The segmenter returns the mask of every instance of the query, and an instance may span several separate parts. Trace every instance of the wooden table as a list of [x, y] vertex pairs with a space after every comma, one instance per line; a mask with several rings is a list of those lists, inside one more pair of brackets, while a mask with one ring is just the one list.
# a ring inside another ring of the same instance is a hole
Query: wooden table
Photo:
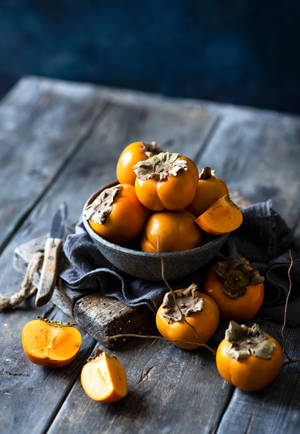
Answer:
[[[20, 81], [4, 99], [0, 107], [0, 259], [1, 293], [12, 294], [20, 287], [22, 276], [13, 270], [12, 257], [16, 246], [48, 231], [53, 213], [62, 201], [67, 201], [70, 222], [75, 222], [87, 197], [101, 186], [113, 180], [116, 161], [122, 148], [135, 139], [154, 140], [169, 151], [179, 151], [193, 158], [199, 166], [211, 165], [230, 186], [252, 202], [272, 198], [274, 206], [299, 235], [300, 199], [300, 118], [278, 113], [191, 100], [175, 100], [129, 91], [121, 91], [88, 85], [31, 77]], [[21, 346], [21, 332], [24, 324], [39, 314], [46, 314], [53, 319], [65, 318], [62, 312], [51, 304], [35, 311], [32, 301], [24, 303], [14, 311], [1, 314], [0, 398], [1, 420], [0, 431], [4, 433], [111, 433], [211, 433], [300, 433], [300, 386], [299, 365], [291, 365], [283, 369], [278, 378], [272, 385], [257, 393], [245, 393], [223, 382], [216, 370], [214, 357], [204, 350], [186, 352], [162, 341], [131, 341], [115, 352], [122, 362], [128, 374], [129, 392], [127, 398], [114, 405], [102, 405], [91, 400], [84, 394], [79, 379], [81, 365], [96, 346], [95, 339], [83, 334], [83, 344], [78, 358], [69, 366], [59, 370], [43, 368], [32, 364], [26, 359]], [[288, 348], [292, 355], [300, 354], [300, 328], [287, 330]], [[264, 327], [279, 340], [280, 325], [265, 321]]]

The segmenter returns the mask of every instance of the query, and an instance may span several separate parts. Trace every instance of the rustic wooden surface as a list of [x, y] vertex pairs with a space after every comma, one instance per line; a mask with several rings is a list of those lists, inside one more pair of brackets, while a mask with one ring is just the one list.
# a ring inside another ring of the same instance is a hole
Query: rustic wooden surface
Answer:
[[[20, 285], [23, 276], [14, 271], [12, 260], [15, 247], [48, 231], [53, 214], [62, 200], [68, 203], [70, 222], [75, 222], [87, 197], [100, 186], [113, 180], [115, 163], [121, 149], [134, 139], [155, 140], [171, 151], [180, 151], [195, 159], [199, 165], [211, 165], [217, 169], [217, 174], [224, 177], [230, 187], [240, 192], [249, 200], [272, 198], [275, 206], [299, 234], [300, 188], [299, 166], [300, 158], [300, 119], [295, 116], [191, 100], [174, 100], [138, 93], [29, 77], [22, 80], [3, 101], [0, 107], [0, 196], [1, 200], [0, 225], [0, 259], [1, 293], [12, 294]], [[129, 342], [115, 352], [126, 368], [129, 382], [129, 393], [127, 398], [112, 406], [102, 405], [90, 400], [81, 389], [79, 375], [83, 360], [95, 349], [95, 340], [82, 331], [83, 344], [79, 357], [68, 367], [59, 370], [42, 368], [31, 364], [23, 354], [20, 337], [24, 324], [38, 314], [48, 313], [51, 318], [60, 319], [65, 317], [57, 308], [45, 306], [35, 311], [32, 299], [11, 312], [2, 313], [0, 317], [1, 352], [0, 365], [0, 405], [2, 417], [0, 432], [37, 433], [47, 432], [56, 433], [125, 432], [166, 433], [170, 432], [217, 433], [297, 433], [300, 429], [300, 404], [299, 365], [285, 367], [276, 381], [264, 390], [253, 394], [242, 392], [223, 382], [216, 371], [213, 355], [202, 350], [187, 352], [161, 341]], [[291, 354], [299, 354], [300, 336], [299, 328], [286, 331]], [[266, 322], [266, 328], [279, 338], [280, 326]], [[224, 329], [223, 324], [211, 345], [216, 345]]]

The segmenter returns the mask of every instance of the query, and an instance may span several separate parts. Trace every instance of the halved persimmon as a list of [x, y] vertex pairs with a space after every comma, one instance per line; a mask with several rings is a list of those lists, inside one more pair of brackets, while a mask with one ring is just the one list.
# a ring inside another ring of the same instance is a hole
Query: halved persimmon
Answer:
[[24, 351], [29, 360], [34, 363], [42, 366], [53, 367], [59, 367], [67, 365], [76, 357], [81, 345], [81, 334], [77, 329], [68, 323], [63, 323], [41, 318], [31, 321], [24, 326], [22, 333], [22, 343]]
[[202, 214], [198, 217], [197, 217], [195, 221], [199, 226], [202, 229], [206, 232], [213, 235], [222, 235], [233, 231], [240, 227], [243, 221], [243, 215], [236, 204], [232, 201], [228, 195], [224, 195], [226, 196], [221, 197]]
[[128, 391], [127, 379], [125, 371], [122, 365], [116, 357], [112, 356], [101, 350], [97, 350], [95, 356], [89, 359], [82, 369], [81, 374], [81, 384], [86, 394], [92, 399], [98, 401], [110, 403], [116, 402], [126, 396]]

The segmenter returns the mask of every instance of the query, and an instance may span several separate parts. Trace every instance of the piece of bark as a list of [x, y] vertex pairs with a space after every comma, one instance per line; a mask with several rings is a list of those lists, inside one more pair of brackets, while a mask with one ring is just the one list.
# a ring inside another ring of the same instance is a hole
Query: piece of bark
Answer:
[[[154, 324], [154, 318], [150, 311], [146, 308], [141, 307], [137, 308], [129, 307], [117, 300], [100, 295], [91, 290], [91, 294], [83, 295], [66, 287], [60, 279], [58, 284], [55, 288], [51, 301], [82, 328], [85, 331], [108, 348], [115, 348], [126, 342], [126, 338], [120, 338], [109, 340], [104, 338], [119, 334], [145, 334], [153, 332]], [[38, 251], [43, 251], [47, 236], [46, 234], [21, 245], [15, 249], [13, 262], [14, 266], [17, 271], [24, 272], [33, 254]], [[35, 273], [33, 284], [38, 287], [40, 273]]]

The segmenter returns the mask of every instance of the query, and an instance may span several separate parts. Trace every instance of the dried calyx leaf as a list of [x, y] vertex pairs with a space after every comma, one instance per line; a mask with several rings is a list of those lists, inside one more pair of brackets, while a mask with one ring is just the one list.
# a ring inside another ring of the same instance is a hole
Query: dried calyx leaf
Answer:
[[146, 160], [138, 162], [134, 167], [134, 171], [136, 175], [139, 179], [144, 180], [153, 179], [159, 181], [163, 181], [167, 179], [169, 175], [176, 176], [181, 171], [188, 171], [187, 161], [180, 157], [179, 153], [162, 152]]
[[215, 170], [213, 170], [209, 167], [203, 167], [199, 175], [199, 179], [204, 180], [208, 179], [215, 176]]
[[149, 158], [162, 152], [163, 152], [158, 146], [156, 142], [154, 141], [153, 141], [149, 143], [142, 142], [143, 149], [142, 147], [142, 149], [145, 155]]
[[203, 310], [203, 298], [201, 298], [199, 290], [198, 285], [193, 283], [187, 288], [181, 292], [169, 292], [165, 294], [162, 307], [163, 307], [162, 316], [174, 321], [179, 321], [193, 313]]
[[103, 191], [96, 197], [92, 203], [87, 206], [84, 212], [84, 217], [88, 220], [92, 220], [96, 223], [101, 224], [105, 224], [106, 221], [112, 210], [112, 206], [119, 192], [120, 192], [123, 187], [119, 184], [113, 187], [108, 188]]
[[254, 324], [250, 329], [245, 325], [240, 325], [233, 321], [231, 321], [228, 328], [225, 333], [225, 339], [231, 343], [231, 344], [227, 352], [230, 357], [239, 361], [247, 359], [251, 355], [264, 359], [271, 359], [272, 354], [276, 346], [275, 343], [269, 340], [269, 335], [262, 330], [258, 324]]
[[77, 324], [69, 322], [64, 322], [51, 320], [47, 318], [42, 318], [44, 317], [37, 316], [37, 319], [40, 320], [41, 320], [52, 326], [59, 327], [71, 327]]
[[264, 278], [257, 273], [259, 272], [251, 267], [249, 261], [245, 258], [239, 258], [229, 261], [220, 261], [216, 263], [213, 267], [213, 269], [216, 273], [223, 281], [223, 292], [228, 296], [235, 299], [243, 296], [246, 292], [248, 285], [256, 285], [263, 282]]

